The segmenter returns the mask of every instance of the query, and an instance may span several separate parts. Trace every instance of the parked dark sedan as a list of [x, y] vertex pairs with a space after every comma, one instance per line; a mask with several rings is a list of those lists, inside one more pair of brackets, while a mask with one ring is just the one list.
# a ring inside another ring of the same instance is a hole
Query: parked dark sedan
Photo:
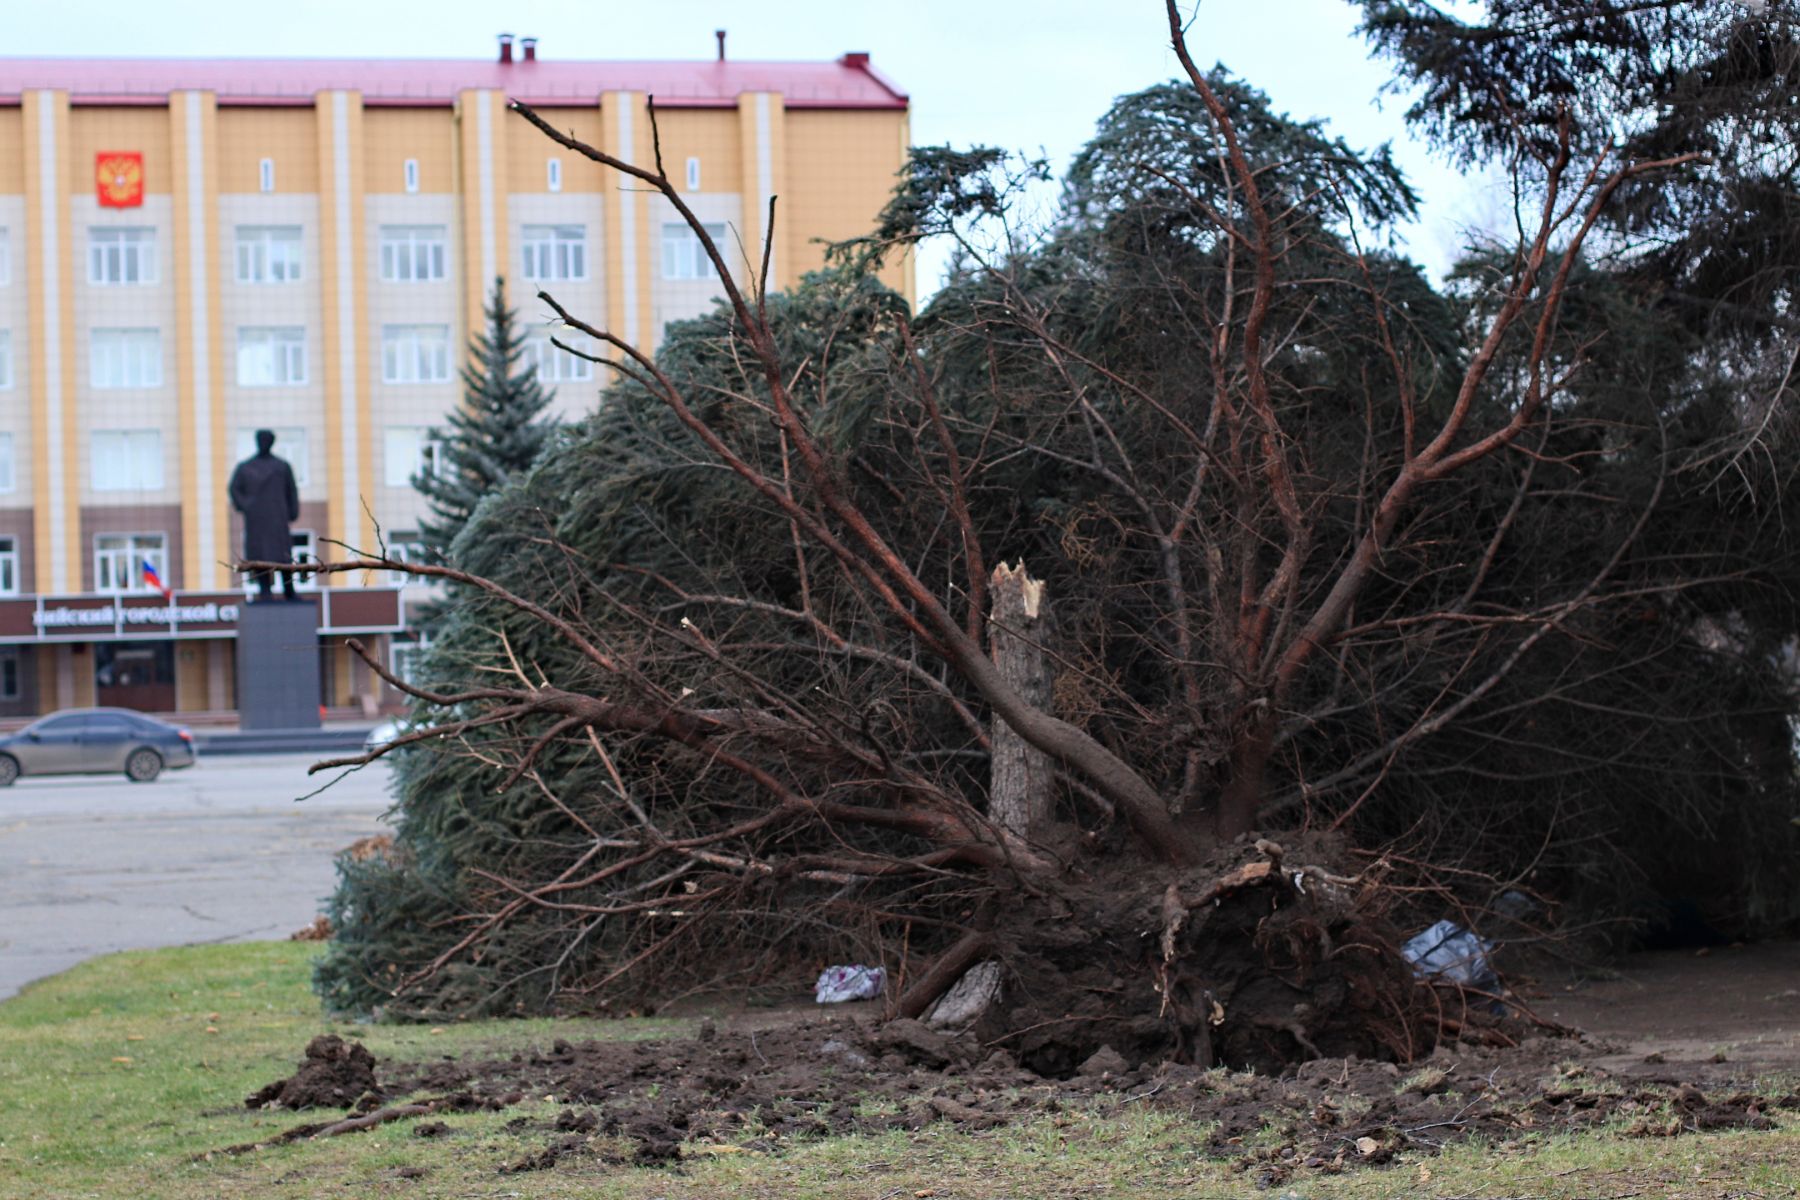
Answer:
[[10, 735], [0, 735], [0, 787], [8, 786], [21, 775], [94, 774], [121, 771], [133, 782], [150, 782], [166, 768], [191, 767], [196, 759], [192, 732], [131, 710], [114, 708], [67, 709], [47, 716]]

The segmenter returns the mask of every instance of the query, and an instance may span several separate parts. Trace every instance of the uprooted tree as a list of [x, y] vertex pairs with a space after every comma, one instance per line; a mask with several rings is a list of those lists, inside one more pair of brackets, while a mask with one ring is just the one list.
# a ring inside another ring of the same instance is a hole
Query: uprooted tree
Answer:
[[[456, 582], [460, 601], [412, 694], [434, 723], [396, 743], [404, 820], [393, 852], [342, 865], [334, 945], [318, 977], [328, 1004], [406, 1015], [560, 1007], [618, 1011], [847, 954], [890, 968], [900, 1013], [920, 1014], [977, 965], [1005, 998], [973, 1010], [990, 1034], [1042, 1069], [1067, 1069], [1096, 1046], [1237, 1062], [1426, 1049], [1444, 1026], [1397, 955], [1387, 909], [1429, 881], [1415, 858], [1540, 892], [1576, 891], [1595, 850], [1684, 820], [1681, 780], [1705, 780], [1704, 821], [1771, 833], [1744, 866], [1762, 870], [1792, 812], [1781, 683], [1742, 616], [1757, 556], [1732, 538], [1671, 551], [1665, 514], [1697, 522], [1713, 499], [1678, 473], [1737, 418], [1590, 377], [1609, 330], [1636, 312], [1602, 268], [1596, 236], [1622, 189], [1692, 168], [1694, 152], [1635, 158], [1587, 137], [1570, 107], [1511, 142], [1521, 203], [1517, 244], [1486, 248], [1445, 295], [1385, 243], [1414, 198], [1384, 153], [1361, 154], [1190, 57], [1173, 3], [1168, 26], [1186, 78], [1119, 101], [1070, 175], [1062, 219], [1030, 241], [1011, 228], [1009, 161], [992, 152], [918, 152], [878, 235], [787, 295], [742, 278], [660, 167], [614, 159], [516, 108], [548, 137], [672, 205], [705, 245], [727, 297], [715, 313], [673, 329], [655, 359], [542, 295], [565, 324], [603, 345], [622, 382], [577, 433], [477, 510], [445, 567], [359, 558], [325, 570], [399, 569]], [[959, 271], [917, 318], [868, 269], [881, 254], [933, 233], [960, 239]], [[1607, 824], [1589, 790], [1633, 773], [1668, 782], [1633, 830]]]

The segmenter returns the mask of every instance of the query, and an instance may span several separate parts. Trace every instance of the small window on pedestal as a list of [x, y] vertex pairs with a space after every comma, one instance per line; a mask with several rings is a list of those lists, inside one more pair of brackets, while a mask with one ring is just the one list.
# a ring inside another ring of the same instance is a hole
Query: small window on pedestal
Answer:
[[265, 157], [259, 161], [259, 188], [261, 192], [268, 193], [275, 191], [275, 165], [273, 159]]
[[701, 178], [700, 159], [696, 157], [689, 157], [686, 161], [686, 170], [687, 190], [696, 191], [700, 190]]
[[419, 165], [417, 159], [409, 158], [404, 161], [403, 171], [405, 192], [416, 194], [419, 190]]
[[562, 191], [562, 164], [559, 158], [552, 158], [547, 161], [547, 189], [553, 193]]

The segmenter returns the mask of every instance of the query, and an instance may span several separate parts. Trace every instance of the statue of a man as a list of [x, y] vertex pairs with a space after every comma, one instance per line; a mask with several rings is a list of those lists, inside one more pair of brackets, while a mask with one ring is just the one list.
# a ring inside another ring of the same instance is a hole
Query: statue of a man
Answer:
[[[255, 433], [257, 453], [236, 466], [228, 487], [233, 507], [244, 516], [244, 560], [281, 563], [292, 562], [291, 523], [299, 518], [299, 502], [295, 479], [288, 462], [272, 454], [276, 435], [266, 428]], [[272, 571], [253, 571], [261, 600], [272, 599]], [[297, 600], [293, 572], [282, 572], [281, 580], [286, 601]]]

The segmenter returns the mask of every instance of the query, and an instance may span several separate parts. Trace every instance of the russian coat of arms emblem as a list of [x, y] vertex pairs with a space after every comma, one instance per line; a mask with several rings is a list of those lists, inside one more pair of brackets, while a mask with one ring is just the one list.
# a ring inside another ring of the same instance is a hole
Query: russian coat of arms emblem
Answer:
[[141, 152], [101, 152], [96, 155], [96, 184], [98, 203], [104, 207], [136, 207], [143, 203], [143, 161]]

